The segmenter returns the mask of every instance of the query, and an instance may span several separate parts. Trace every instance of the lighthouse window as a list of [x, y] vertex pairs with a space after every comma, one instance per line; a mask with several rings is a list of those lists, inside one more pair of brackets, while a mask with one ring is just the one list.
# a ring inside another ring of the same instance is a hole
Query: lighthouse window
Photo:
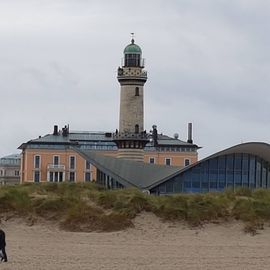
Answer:
[[135, 90], [135, 96], [139, 96], [139, 87], [136, 87]]
[[139, 125], [137, 123], [135, 126], [135, 133], [139, 133]]

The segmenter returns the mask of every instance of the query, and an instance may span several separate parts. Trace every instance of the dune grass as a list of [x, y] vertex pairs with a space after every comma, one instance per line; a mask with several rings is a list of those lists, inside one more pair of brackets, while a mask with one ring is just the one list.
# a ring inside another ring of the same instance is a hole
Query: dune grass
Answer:
[[107, 190], [97, 185], [90, 183], [79, 184], [69, 183], [63, 183], [59, 184], [51, 183], [46, 183], [42, 184], [27, 184], [15, 186], [5, 186], [0, 188], [0, 218], [11, 214], [35, 220], [42, 219], [56, 221], [62, 229], [70, 231], [115, 231], [124, 229], [133, 226], [132, 220], [141, 212], [146, 211], [153, 213], [165, 221], [183, 221], [192, 226], [200, 226], [206, 223], [213, 222], [218, 223], [230, 220], [241, 220], [244, 224], [244, 230], [249, 233], [254, 234], [266, 224], [270, 222], [270, 190], [252, 190], [245, 188], [240, 188], [235, 191], [227, 190], [221, 193], [189, 194], [181, 194], [169, 196], [152, 196], [146, 195], [135, 189], [113, 190]]

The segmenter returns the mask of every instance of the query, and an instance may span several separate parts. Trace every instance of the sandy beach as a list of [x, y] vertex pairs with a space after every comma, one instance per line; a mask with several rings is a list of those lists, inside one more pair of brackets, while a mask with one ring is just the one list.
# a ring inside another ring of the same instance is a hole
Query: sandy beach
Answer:
[[60, 231], [56, 226], [47, 224], [40, 224], [29, 226], [18, 220], [2, 221], [1, 226], [5, 231], [7, 236], [7, 245], [8, 263], [0, 263], [0, 269], [6, 270], [71, 269], [161, 269], [244, 269], [269, 269], [270, 261], [270, 228], [266, 227], [256, 235], [252, 236], [243, 232], [243, 225], [235, 222], [221, 225], [210, 224], [200, 229], [191, 229], [182, 224], [163, 223], [152, 214], [143, 214], [135, 219], [135, 227], [121, 232], [105, 233], [77, 233]]

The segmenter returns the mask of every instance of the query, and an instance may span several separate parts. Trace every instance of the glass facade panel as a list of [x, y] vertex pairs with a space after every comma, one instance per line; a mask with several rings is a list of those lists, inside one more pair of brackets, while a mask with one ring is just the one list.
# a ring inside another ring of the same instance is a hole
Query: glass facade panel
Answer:
[[193, 170], [192, 168], [192, 192], [199, 192], [201, 191], [200, 176], [200, 166], [196, 166]]
[[243, 186], [242, 185], [242, 179], [241, 175], [242, 176], [241, 172], [242, 168], [242, 158], [241, 154], [235, 154], [234, 159], [234, 183], [235, 187]]
[[255, 165], [256, 160], [254, 156], [250, 156], [250, 161], [249, 165], [250, 163], [249, 170], [249, 187], [251, 188], [255, 188], [255, 174], [256, 170]]
[[192, 187], [191, 183], [192, 185], [191, 176], [191, 171], [186, 171], [183, 176], [184, 184], [184, 192], [192, 192]]
[[183, 182], [182, 181], [182, 177], [183, 176], [179, 175], [175, 177], [174, 178], [174, 192], [178, 193], [182, 192], [183, 187], [182, 186]]
[[226, 158], [226, 181], [227, 185], [225, 186], [229, 187], [233, 187], [234, 185], [234, 175], [233, 171], [234, 167], [234, 156], [232, 155], [228, 155]]
[[225, 156], [223, 156], [218, 158], [218, 188], [216, 189], [220, 190], [223, 190], [226, 186], [226, 160]]
[[256, 186], [255, 184], [256, 188], [261, 187], [261, 175], [262, 171], [261, 162], [258, 158], [256, 161]]
[[173, 193], [173, 182], [172, 181], [168, 181], [166, 184], [166, 193]]
[[248, 171], [249, 173], [249, 155], [245, 154], [243, 154], [242, 165], [242, 185], [246, 187], [250, 186], [249, 185], [249, 179], [248, 175], [249, 177]]
[[268, 163], [268, 167], [267, 180], [267, 188], [270, 188], [270, 166]]
[[165, 188], [165, 184], [163, 184], [159, 186], [159, 190], [157, 191], [161, 194], [164, 194], [166, 192]]
[[211, 159], [209, 162], [209, 177], [210, 187], [210, 191], [213, 190], [217, 190], [218, 176], [218, 160], [216, 157], [215, 159]]
[[201, 165], [201, 191], [204, 192], [208, 192], [209, 190], [209, 170], [208, 161], [207, 161], [202, 164]]
[[262, 183], [261, 187], [264, 188], [266, 188], [267, 180], [267, 171], [266, 164], [262, 163], [263, 167], [262, 168]]

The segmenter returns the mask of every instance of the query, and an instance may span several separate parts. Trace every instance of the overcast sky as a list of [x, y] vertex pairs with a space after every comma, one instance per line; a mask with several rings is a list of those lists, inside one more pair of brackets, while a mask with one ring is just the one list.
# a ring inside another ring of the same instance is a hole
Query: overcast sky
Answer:
[[130, 33], [135, 31], [135, 41], [142, 49], [148, 73], [148, 80], [145, 86], [145, 127], [148, 132], [155, 123], [159, 131], [170, 136], [177, 132], [182, 140], [187, 140], [187, 122], [193, 122], [194, 143], [203, 147], [199, 152], [199, 158], [239, 143], [251, 141], [263, 141], [269, 143], [270, 133], [270, 52], [270, 1], [266, 0], [128, 0], [0, 0], [0, 156], [18, 152], [17, 148], [21, 143], [52, 132], [54, 123], [62, 126], [69, 123], [71, 130], [104, 131], [113, 131], [118, 128], [120, 88], [116, 78], [116, 72], [123, 54], [123, 49], [130, 41]]

